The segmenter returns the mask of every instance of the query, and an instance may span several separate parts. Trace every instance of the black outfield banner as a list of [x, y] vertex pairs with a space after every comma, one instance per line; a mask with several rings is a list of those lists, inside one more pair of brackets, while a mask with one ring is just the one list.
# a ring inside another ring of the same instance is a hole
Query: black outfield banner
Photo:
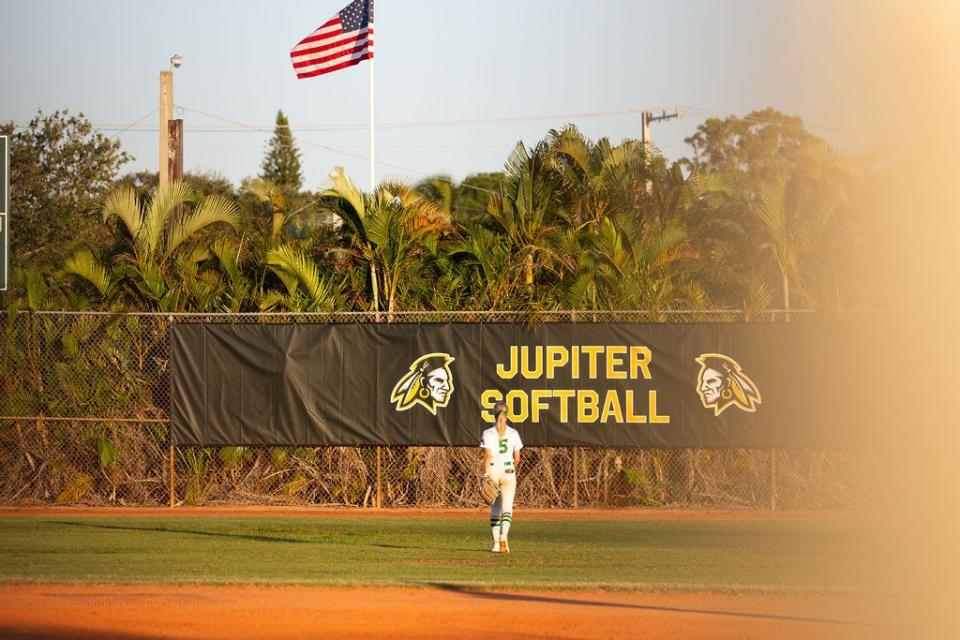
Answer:
[[868, 399], [859, 389], [869, 355], [856, 326], [837, 323], [705, 324], [544, 324], [533, 330], [514, 324], [176, 324], [172, 334], [172, 438], [180, 445], [477, 445], [481, 431], [494, 421], [490, 409], [501, 398], [508, 404], [511, 419], [527, 446], [667, 447], [844, 447], [857, 445], [869, 420]]

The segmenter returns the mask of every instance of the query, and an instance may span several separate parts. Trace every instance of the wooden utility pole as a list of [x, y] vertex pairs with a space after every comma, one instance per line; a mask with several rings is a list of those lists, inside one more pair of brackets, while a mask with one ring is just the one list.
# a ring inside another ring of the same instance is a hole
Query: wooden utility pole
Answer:
[[159, 112], [160, 116], [159, 129], [160, 134], [159, 149], [159, 186], [163, 187], [169, 182], [169, 124], [173, 116], [173, 70], [160, 71], [160, 103]]
[[[175, 119], [168, 122], [168, 134], [167, 138], [168, 148], [168, 159], [167, 176], [169, 181], [180, 181], [183, 177], [183, 119]], [[174, 209], [175, 215], [179, 218], [183, 212], [183, 205], [179, 204]]]
[[183, 119], [175, 119], [168, 122], [167, 150], [167, 174], [169, 181], [183, 180]]
[[680, 111], [675, 109], [672, 113], [668, 113], [663, 109], [659, 115], [653, 115], [653, 113], [648, 111], [642, 112], [642, 142], [646, 150], [648, 145], [652, 145], [652, 141], [650, 129], [650, 125], [654, 122], [669, 120], [680, 117]]
[[[651, 112], [647, 111], [642, 112], [642, 141], [645, 163], [652, 154], [652, 140], [650, 126], [653, 122], [663, 121], [680, 117], [680, 111], [676, 109], [669, 114], [663, 109], [659, 115], [655, 115]], [[648, 179], [646, 182], [646, 190], [649, 194], [652, 189], [652, 181]]]
[[647, 145], [651, 144], [650, 121], [653, 113], [646, 111], [641, 113], [642, 119], [642, 137], [641, 139], [643, 146], [645, 152], [647, 148]]

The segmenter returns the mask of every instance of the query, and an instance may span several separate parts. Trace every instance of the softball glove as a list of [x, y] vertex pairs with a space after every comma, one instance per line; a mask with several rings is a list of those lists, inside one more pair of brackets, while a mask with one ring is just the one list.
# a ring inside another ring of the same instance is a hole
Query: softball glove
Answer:
[[489, 505], [493, 504], [499, 494], [499, 487], [491, 475], [485, 475], [481, 481], [480, 492], [482, 499]]

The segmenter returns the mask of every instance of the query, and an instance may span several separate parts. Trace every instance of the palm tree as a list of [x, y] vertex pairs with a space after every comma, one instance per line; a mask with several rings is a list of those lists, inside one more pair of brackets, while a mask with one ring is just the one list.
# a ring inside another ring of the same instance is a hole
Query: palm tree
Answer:
[[575, 225], [591, 222], [595, 223], [606, 217], [621, 214], [633, 209], [635, 196], [645, 189], [648, 171], [643, 146], [635, 140], [627, 140], [614, 148], [605, 137], [594, 144], [588, 139], [572, 124], [559, 131], [551, 130], [546, 138], [548, 165], [552, 172], [558, 177], [566, 211], [571, 222]]
[[758, 203], [754, 211], [766, 230], [770, 249], [773, 254], [780, 272], [782, 281], [783, 310], [790, 311], [790, 277], [797, 275], [798, 271], [796, 227], [788, 223], [787, 206], [787, 180], [781, 175], [762, 185], [759, 191]]
[[[789, 312], [791, 305], [791, 287], [794, 283], [805, 292], [808, 301], [815, 302], [815, 298], [801, 268], [810, 256], [826, 259], [821, 249], [827, 240], [826, 231], [846, 198], [843, 174], [832, 153], [825, 150], [818, 150], [804, 156], [789, 176], [782, 174], [761, 185], [753, 212], [762, 224], [768, 243], [781, 277], [784, 310]], [[831, 253], [843, 253], [842, 247], [831, 247]]]
[[221, 286], [222, 294], [222, 309], [232, 313], [240, 312], [254, 296], [254, 281], [248, 278], [241, 265], [241, 257], [243, 250], [243, 238], [238, 242], [231, 238], [216, 238], [211, 247], [211, 251], [220, 264], [220, 270], [225, 281]]
[[386, 298], [386, 312], [396, 311], [398, 293], [404, 278], [417, 276], [415, 266], [424, 248], [424, 239], [451, 230], [449, 215], [420, 193], [403, 183], [383, 183], [371, 194], [364, 194], [347, 177], [337, 174], [332, 188], [320, 193], [327, 199], [320, 205], [327, 208], [343, 220], [342, 232], [356, 260], [368, 266], [372, 292], [371, 311], [380, 312], [382, 296]]
[[515, 257], [512, 252], [509, 239], [504, 235], [472, 222], [464, 226], [460, 237], [450, 244], [448, 249], [451, 259], [456, 261], [461, 280], [468, 291], [468, 305], [473, 308], [484, 310], [492, 310], [501, 309], [509, 305], [507, 301], [512, 290], [511, 262]]
[[266, 254], [265, 262], [279, 278], [286, 289], [286, 293], [275, 291], [267, 292], [260, 300], [260, 310], [269, 311], [281, 308], [292, 311], [304, 311], [308, 312], [333, 311], [337, 306], [336, 290], [329, 280], [321, 276], [318, 265], [289, 245], [282, 245], [276, 249], [272, 249]]
[[206, 266], [211, 256], [209, 248], [195, 241], [206, 228], [222, 223], [236, 230], [240, 220], [236, 205], [219, 194], [198, 198], [190, 187], [182, 182], [173, 182], [158, 189], [146, 204], [141, 201], [132, 187], [122, 187], [109, 194], [102, 205], [105, 223], [116, 219], [121, 223], [116, 228], [122, 249], [107, 266], [88, 250], [82, 250], [74, 254], [65, 264], [65, 272], [78, 277], [94, 289], [105, 302], [121, 294], [162, 311], [181, 310], [193, 300], [199, 308], [208, 308], [217, 297], [220, 275]]
[[680, 302], [695, 304], [702, 297], [696, 288], [691, 288], [688, 275], [693, 269], [688, 235], [680, 224], [672, 222], [656, 227], [635, 218], [622, 217], [616, 222], [607, 218], [597, 226], [597, 232], [585, 239], [584, 252], [575, 278], [567, 294], [572, 302], [578, 301], [592, 309], [661, 309], [670, 308]]
[[451, 217], [459, 196], [459, 188], [448, 175], [434, 175], [420, 181], [414, 188], [419, 193], [423, 195], [432, 201], [443, 211]]
[[542, 141], [529, 151], [522, 143], [518, 143], [508, 158], [505, 167], [505, 177], [497, 193], [492, 195], [488, 203], [488, 212], [509, 241], [511, 262], [509, 274], [513, 276], [513, 287], [518, 287], [522, 276], [528, 305], [533, 304], [537, 273], [546, 273], [558, 279], [575, 268], [575, 254], [563, 250], [569, 247], [569, 236], [563, 232], [570, 224], [563, 219], [559, 210], [560, 196], [555, 176], [551, 173], [548, 164], [548, 146]]

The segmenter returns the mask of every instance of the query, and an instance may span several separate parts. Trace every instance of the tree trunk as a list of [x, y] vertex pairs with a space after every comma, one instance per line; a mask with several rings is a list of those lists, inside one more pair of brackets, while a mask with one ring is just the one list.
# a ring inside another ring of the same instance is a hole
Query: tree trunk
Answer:
[[533, 295], [533, 258], [532, 253], [527, 255], [526, 262], [526, 283], [528, 295], [531, 299]]
[[371, 279], [373, 295], [373, 309], [375, 313], [379, 313], [379, 290], [376, 269], [374, 262], [371, 260], [370, 267]]

